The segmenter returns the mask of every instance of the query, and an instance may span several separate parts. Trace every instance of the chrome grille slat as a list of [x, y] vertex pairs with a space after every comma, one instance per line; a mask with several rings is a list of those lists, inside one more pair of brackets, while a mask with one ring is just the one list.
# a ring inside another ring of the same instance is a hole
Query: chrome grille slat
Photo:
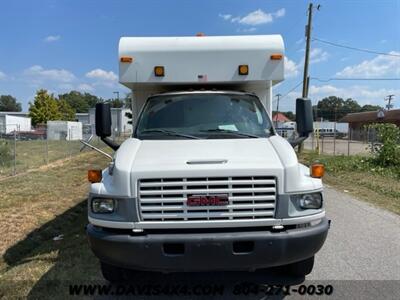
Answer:
[[238, 184], [266, 184], [275, 185], [275, 181], [273, 180], [259, 180], [255, 181], [251, 180], [227, 180], [215, 181], [212, 180], [208, 181], [183, 181], [179, 182], [175, 181], [171, 182], [145, 182], [141, 183], [141, 187], [151, 187], [172, 186], [178, 186], [199, 185], [227, 185], [231, 183]]
[[264, 192], [275, 193], [275, 188], [229, 188], [211, 189], [208, 188], [204, 189], [190, 189], [168, 190], [162, 190], [164, 189], [156, 190], [142, 190], [140, 191], [141, 195], [166, 195], [171, 194], [169, 195], [180, 194], [188, 194], [205, 193], [203, 192], [212, 193], [228, 193], [232, 192], [236, 193], [255, 192]]
[[[272, 211], [267, 213], [263, 212], [235, 212], [231, 213], [227, 212], [209, 212], [207, 213], [207, 217], [241, 217], [262, 216], [272, 216], [273, 212]], [[146, 217], [147, 218], [151, 219], [162, 218], [166, 219], [169, 218], [182, 218], [182, 219], [186, 217], [189, 218], [202, 218], [206, 215], [203, 213], [161, 213], [163, 214], [157, 213], [148, 213]]]
[[[223, 220], [231, 221], [238, 220], [250, 220], [273, 219], [275, 214], [276, 198], [276, 179], [271, 176], [244, 176], [242, 177], [217, 177], [185, 178], [170, 178], [142, 179], [138, 181], [139, 197], [139, 205], [140, 221], [144, 223], [149, 222], [155, 222], [170, 221], [181, 222], [199, 220], [206, 221]], [[189, 195], [213, 195], [215, 194], [224, 194], [228, 195], [229, 201], [229, 205], [219, 206], [187, 206], [186, 202]]]
[[273, 204], [240, 204], [232, 205], [220, 206], [200, 207], [202, 206], [196, 207], [192, 207], [185, 205], [178, 205], [164, 206], [160, 204], [162, 204], [160, 201], [159, 206], [143, 206], [141, 207], [142, 211], [165, 210], [163, 211], [174, 210], [182, 210], [187, 211], [188, 209], [193, 210], [202, 210], [206, 209], [211, 210], [220, 210], [241, 209], [257, 209], [261, 208], [274, 209], [275, 205]]

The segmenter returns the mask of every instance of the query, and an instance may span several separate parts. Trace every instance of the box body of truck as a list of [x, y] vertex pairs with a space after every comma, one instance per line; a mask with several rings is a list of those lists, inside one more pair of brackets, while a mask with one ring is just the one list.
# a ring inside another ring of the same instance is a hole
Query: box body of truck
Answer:
[[131, 269], [169, 272], [180, 271], [237, 270], [253, 270], [278, 266], [288, 266], [304, 275], [311, 271], [314, 254], [323, 246], [328, 229], [323, 202], [323, 190], [321, 179], [312, 177], [308, 168], [299, 163], [291, 145], [276, 133], [271, 122], [272, 106], [272, 87], [284, 79], [284, 45], [280, 35], [266, 36], [180, 37], [142, 38], [121, 38], [119, 47], [120, 67], [120, 83], [132, 89], [133, 135], [119, 146], [109, 167], [103, 171], [101, 181], [92, 184], [88, 200], [89, 224], [87, 230], [91, 248], [102, 263], [104, 276], [111, 281], [118, 270]]

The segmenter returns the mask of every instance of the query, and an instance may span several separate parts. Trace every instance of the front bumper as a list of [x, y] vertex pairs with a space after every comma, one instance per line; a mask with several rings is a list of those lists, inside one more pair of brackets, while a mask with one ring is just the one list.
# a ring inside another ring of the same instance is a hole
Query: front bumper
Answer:
[[206, 233], [150, 234], [137, 236], [128, 234], [114, 233], [89, 224], [86, 229], [90, 245], [94, 253], [101, 261], [121, 267], [134, 269], [169, 272], [193, 271], [232, 270], [252, 270], [283, 265], [303, 260], [312, 256], [321, 248], [326, 238], [329, 227], [329, 221], [325, 218], [317, 225], [304, 228], [292, 229], [280, 232], [262, 231], [228, 232]]

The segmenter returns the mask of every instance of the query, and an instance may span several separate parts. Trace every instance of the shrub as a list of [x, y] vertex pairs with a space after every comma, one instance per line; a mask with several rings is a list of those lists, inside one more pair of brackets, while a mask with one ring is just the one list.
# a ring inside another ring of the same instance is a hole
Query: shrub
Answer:
[[375, 144], [371, 147], [371, 151], [377, 164], [384, 167], [391, 166], [396, 166], [400, 167], [400, 128], [394, 124], [384, 123], [380, 123], [369, 126], [375, 129], [380, 143], [379, 144]]

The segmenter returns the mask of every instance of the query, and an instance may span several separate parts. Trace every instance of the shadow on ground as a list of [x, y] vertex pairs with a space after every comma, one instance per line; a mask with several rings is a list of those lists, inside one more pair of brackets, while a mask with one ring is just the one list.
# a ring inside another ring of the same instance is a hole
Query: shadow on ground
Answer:
[[[14, 245], [7, 250], [3, 258], [8, 266], [8, 271], [14, 268], [23, 270], [26, 265], [39, 275], [34, 280], [17, 282], [11, 280], [1, 286], [0, 296], [23, 296], [27, 294], [29, 299], [57, 298], [55, 299], [70, 297], [70, 285], [91, 284], [108, 284], [102, 278], [98, 262], [90, 250], [86, 238], [84, 228], [87, 222], [86, 211], [86, 199], [80, 203], [32, 232], [23, 240]], [[265, 295], [266, 290], [258, 287], [265, 285], [297, 285], [304, 281], [304, 278], [291, 278], [280, 275], [275, 269], [266, 271], [248, 272], [222, 272], [180, 273], [166, 274], [147, 272], [140, 272], [127, 286], [117, 285], [112, 286], [113, 292], [123, 296], [128, 291], [130, 297], [136, 295], [138, 299], [168, 299], [173, 298], [198, 299], [281, 299], [285, 297], [284, 293], [274, 290], [270, 292], [275, 295]], [[164, 289], [157, 293], [151, 292], [147, 295], [148, 290], [144, 289], [149, 286], [169, 287], [173, 294], [166, 294]], [[91, 298], [109, 299], [113, 296], [100, 296], [96, 293]], [[63, 234], [62, 240], [54, 241], [54, 237]], [[21, 294], [22, 289], [26, 289], [26, 294]], [[215, 289], [210, 292], [210, 287]], [[179, 285], [179, 291], [175, 290]]]

